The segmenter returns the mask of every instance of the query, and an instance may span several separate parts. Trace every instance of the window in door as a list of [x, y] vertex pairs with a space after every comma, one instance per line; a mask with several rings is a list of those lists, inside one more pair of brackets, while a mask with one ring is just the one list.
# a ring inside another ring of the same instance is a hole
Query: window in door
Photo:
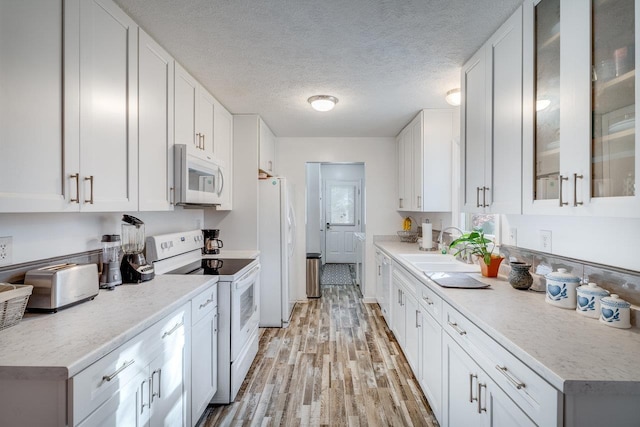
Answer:
[[333, 184], [330, 188], [329, 200], [330, 204], [330, 225], [355, 225], [356, 209], [355, 197], [356, 187], [353, 185], [337, 185]]

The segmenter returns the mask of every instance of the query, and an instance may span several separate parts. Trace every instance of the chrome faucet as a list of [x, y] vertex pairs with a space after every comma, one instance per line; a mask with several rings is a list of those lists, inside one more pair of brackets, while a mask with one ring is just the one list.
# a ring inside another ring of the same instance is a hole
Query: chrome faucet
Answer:
[[462, 236], [465, 233], [462, 230], [454, 226], [450, 226], [442, 229], [439, 234], [438, 238], [437, 243], [438, 250], [442, 251], [444, 250], [442, 245], [443, 241], [443, 233], [448, 230], [453, 229], [457, 230]]

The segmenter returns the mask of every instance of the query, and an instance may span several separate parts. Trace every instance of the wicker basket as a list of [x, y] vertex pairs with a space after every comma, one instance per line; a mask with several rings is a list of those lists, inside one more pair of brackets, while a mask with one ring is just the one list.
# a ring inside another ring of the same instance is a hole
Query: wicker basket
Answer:
[[397, 231], [397, 233], [401, 240], [401, 242], [406, 242], [413, 243], [417, 242], [418, 238], [418, 232], [414, 231]]
[[4, 283], [0, 283], [0, 331], [16, 324], [22, 319], [29, 297], [32, 293], [33, 287], [32, 285], [13, 285]]

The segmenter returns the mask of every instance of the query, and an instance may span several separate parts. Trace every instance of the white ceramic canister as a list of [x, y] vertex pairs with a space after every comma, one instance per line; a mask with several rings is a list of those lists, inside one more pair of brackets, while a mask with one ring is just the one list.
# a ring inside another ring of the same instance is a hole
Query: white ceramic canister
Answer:
[[594, 283], [589, 283], [586, 285], [582, 285], [577, 288], [577, 303], [576, 310], [579, 314], [596, 319], [600, 317], [601, 304], [600, 303], [601, 298], [609, 296], [609, 292]]
[[631, 304], [623, 300], [616, 294], [613, 294], [609, 297], [605, 297], [601, 299], [600, 322], [612, 327], [624, 329], [631, 327], [630, 320], [630, 308]]
[[550, 273], [545, 276], [546, 280], [546, 302], [558, 307], [568, 309], [576, 309], [576, 290], [580, 283], [580, 278], [571, 274], [567, 273], [567, 269], [560, 268], [555, 272]]

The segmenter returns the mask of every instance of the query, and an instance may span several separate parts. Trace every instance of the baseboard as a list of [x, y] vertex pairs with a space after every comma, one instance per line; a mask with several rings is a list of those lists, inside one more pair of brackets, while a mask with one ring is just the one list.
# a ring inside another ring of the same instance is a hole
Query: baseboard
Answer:
[[377, 303], [377, 299], [374, 297], [363, 297], [363, 299], [362, 299], [364, 303]]

